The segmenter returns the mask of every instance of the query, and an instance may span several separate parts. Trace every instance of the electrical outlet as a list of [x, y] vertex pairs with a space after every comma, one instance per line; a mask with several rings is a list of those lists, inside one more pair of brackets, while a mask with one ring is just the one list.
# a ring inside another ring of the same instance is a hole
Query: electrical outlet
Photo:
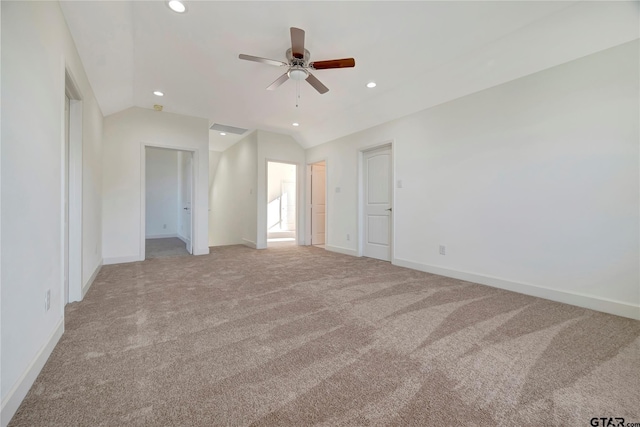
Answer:
[[45, 312], [49, 310], [50, 308], [50, 290], [47, 290], [45, 293]]
[[446, 255], [446, 247], [444, 245], [440, 245], [439, 247], [439, 251], [440, 255]]
[[349, 241], [350, 241], [350, 234], [347, 234], [346, 236], [346, 240]]
[[397, 180], [397, 188], [401, 189], [402, 187], [403, 189], [403, 184], [402, 180]]
[[336, 193], [340, 193], [341, 191], [341, 187], [336, 187], [335, 190]]
[[167, 227], [167, 225], [165, 224], [163, 224], [163, 229], [166, 229]]

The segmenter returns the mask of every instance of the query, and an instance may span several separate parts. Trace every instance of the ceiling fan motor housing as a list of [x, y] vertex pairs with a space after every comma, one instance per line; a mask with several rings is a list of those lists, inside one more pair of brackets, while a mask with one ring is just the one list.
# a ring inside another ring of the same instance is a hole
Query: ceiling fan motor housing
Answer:
[[308, 62], [310, 58], [310, 54], [308, 50], [304, 48], [304, 56], [301, 58], [297, 58], [293, 56], [292, 50], [290, 47], [286, 52], [286, 57], [288, 61], [292, 66], [295, 65], [299, 65], [303, 67], [305, 67]]

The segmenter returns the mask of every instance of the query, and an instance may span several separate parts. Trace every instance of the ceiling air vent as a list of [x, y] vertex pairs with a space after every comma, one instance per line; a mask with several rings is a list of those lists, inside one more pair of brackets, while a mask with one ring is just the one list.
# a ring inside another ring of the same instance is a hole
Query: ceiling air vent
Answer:
[[209, 129], [221, 132], [234, 134], [241, 135], [245, 133], [248, 129], [239, 128], [231, 126], [214, 123]]

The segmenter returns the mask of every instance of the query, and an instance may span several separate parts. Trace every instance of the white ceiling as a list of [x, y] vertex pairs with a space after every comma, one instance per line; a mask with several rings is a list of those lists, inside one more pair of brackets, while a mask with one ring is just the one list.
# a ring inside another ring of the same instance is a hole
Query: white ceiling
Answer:
[[[163, 1], [62, 1], [62, 8], [103, 114], [108, 115], [133, 106], [151, 108], [157, 103], [164, 105], [164, 111], [206, 118], [212, 122], [250, 129], [261, 129], [292, 135], [304, 148], [315, 145], [637, 38], [638, 38], [638, 2], [570, 2], [550, 1], [392, 2], [370, 1], [344, 2], [269, 1], [249, 2], [188, 1], [186, 14], [173, 13]], [[322, 70], [313, 72], [331, 91], [321, 96], [305, 82], [300, 83], [300, 103], [296, 109], [296, 83], [290, 80], [273, 92], [264, 89], [285, 71], [281, 68], [237, 59], [240, 53], [281, 60], [290, 46], [289, 29], [292, 25], [304, 29], [312, 61], [354, 56], [357, 66], [352, 69]], [[211, 132], [211, 149], [223, 150], [241, 137]], [[379, 85], [372, 90], [364, 85], [373, 79]], [[162, 99], [151, 94], [155, 89], [166, 93]]]

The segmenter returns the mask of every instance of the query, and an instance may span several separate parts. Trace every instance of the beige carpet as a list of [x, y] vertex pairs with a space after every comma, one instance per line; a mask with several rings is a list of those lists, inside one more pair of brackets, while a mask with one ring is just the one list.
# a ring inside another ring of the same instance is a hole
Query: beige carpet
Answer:
[[178, 238], [158, 238], [156, 239], [146, 239], [145, 244], [145, 259], [146, 259], [181, 256], [190, 256], [189, 252], [187, 251], [185, 242]]
[[138, 263], [104, 267], [84, 301], [67, 306], [65, 334], [14, 418], [10, 426], [154, 426], [273, 425], [304, 426], [314, 424], [337, 426], [376, 425], [413, 426], [589, 426], [591, 417], [624, 417], [627, 422], [640, 422], [640, 322], [402, 268], [370, 259], [349, 257], [310, 247], [284, 247], [258, 251], [239, 246], [213, 248], [210, 256], [153, 259]]

